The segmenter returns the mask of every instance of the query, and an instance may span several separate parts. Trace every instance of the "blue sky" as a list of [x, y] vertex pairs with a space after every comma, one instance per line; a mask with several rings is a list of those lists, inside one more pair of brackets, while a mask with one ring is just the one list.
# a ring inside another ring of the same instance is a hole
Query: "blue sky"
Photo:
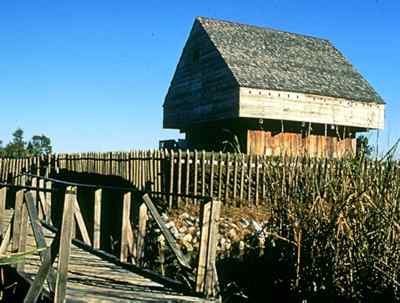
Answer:
[[[179, 57], [195, 17], [200, 15], [268, 27], [326, 38], [332, 41], [364, 76], [386, 101], [386, 129], [379, 134], [381, 150], [400, 137], [399, 123], [400, 115], [400, 0], [302, 1], [298, 0], [242, 1], [133, 1], [72, 0], [66, 1], [10, 0], [0, 2], [0, 140], [8, 141], [12, 132], [18, 127], [24, 128], [27, 137], [43, 133], [51, 137], [56, 152], [126, 150], [136, 148], [154, 148], [158, 146], [158, 140], [178, 136], [178, 131], [162, 130], [162, 103]], [[370, 134], [371, 140], [375, 141], [376, 134]]]

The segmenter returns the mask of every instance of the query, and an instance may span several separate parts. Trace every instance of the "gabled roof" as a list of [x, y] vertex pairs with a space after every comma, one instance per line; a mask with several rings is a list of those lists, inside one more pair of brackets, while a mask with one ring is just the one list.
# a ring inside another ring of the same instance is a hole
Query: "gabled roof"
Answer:
[[383, 100], [362, 76], [328, 40], [270, 29], [201, 17], [196, 18], [204, 29], [232, 72], [240, 86], [256, 88], [288, 91], [336, 97], [368, 102], [384, 103]]

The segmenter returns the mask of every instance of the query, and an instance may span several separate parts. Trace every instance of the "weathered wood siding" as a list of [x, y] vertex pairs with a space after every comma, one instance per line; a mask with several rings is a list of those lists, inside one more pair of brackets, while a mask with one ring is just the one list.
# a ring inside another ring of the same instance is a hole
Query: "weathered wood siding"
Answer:
[[211, 41], [209, 37], [200, 24], [196, 19], [180, 59], [167, 94], [164, 105], [164, 128], [172, 128], [185, 129], [191, 125], [206, 122], [230, 118], [238, 116], [238, 85], [230, 70]]
[[300, 133], [290, 133], [286, 132], [275, 134], [269, 131], [257, 130], [248, 130], [247, 135], [247, 153], [249, 154], [278, 156], [281, 155], [297, 156], [308, 155], [315, 157], [321, 157], [338, 158], [346, 156], [355, 155], [356, 151], [356, 138], [347, 138], [341, 139], [332, 136], [316, 135], [313, 134], [305, 136]]
[[257, 89], [240, 87], [240, 104], [239, 117], [271, 119], [290, 121], [300, 121], [336, 125], [349, 126], [368, 129], [383, 129], [384, 125], [384, 104], [368, 102], [362, 102], [336, 98], [291, 92], [277, 91], [262, 89]]

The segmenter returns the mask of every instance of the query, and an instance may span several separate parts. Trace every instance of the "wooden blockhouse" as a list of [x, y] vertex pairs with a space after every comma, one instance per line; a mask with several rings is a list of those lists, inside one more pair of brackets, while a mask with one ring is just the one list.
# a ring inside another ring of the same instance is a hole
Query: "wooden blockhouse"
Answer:
[[270, 29], [206, 18], [198, 17], [195, 21], [181, 56], [164, 102], [164, 128], [178, 129], [185, 134], [188, 145], [194, 148], [204, 148], [210, 150], [217, 150], [222, 148], [224, 142], [237, 138], [244, 153], [278, 155], [284, 153], [290, 155], [308, 155], [326, 157], [339, 157], [349, 154], [354, 154], [356, 150], [356, 133], [376, 129], [382, 129], [384, 125], [384, 101], [362, 76], [328, 40]]

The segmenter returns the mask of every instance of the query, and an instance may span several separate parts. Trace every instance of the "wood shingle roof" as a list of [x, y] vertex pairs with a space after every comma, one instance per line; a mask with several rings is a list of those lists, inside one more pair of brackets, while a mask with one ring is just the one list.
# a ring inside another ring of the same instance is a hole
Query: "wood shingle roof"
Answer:
[[238, 82], [239, 86], [257, 88], [297, 92], [336, 97], [359, 101], [381, 103], [385, 102], [363, 77], [328, 40], [270, 29], [201, 17], [196, 19], [203, 28]]

